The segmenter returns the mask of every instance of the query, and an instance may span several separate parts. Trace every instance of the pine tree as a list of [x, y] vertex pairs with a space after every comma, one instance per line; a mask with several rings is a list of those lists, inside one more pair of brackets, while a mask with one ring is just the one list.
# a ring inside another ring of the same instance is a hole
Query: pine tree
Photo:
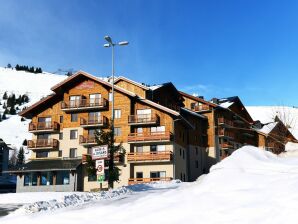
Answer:
[[2, 120], [6, 120], [7, 118], [6, 117], [6, 113], [4, 112], [2, 116]]
[[24, 151], [23, 147], [21, 147], [18, 153], [17, 158], [17, 165], [21, 165], [24, 164], [25, 160]]
[[15, 68], [18, 72], [20, 70], [20, 66], [17, 64], [15, 67]]
[[34, 67], [30, 67], [29, 70], [29, 72], [34, 73], [35, 71]]
[[9, 114], [14, 115], [16, 115], [16, 110], [13, 105], [12, 107], [11, 105], [9, 112]]
[[121, 143], [117, 145], [114, 145], [115, 140], [114, 138], [114, 134], [112, 130], [112, 127], [110, 127], [106, 130], [101, 129], [98, 131], [96, 131], [95, 136], [96, 142], [100, 145], [108, 145], [109, 153], [109, 161], [108, 178], [108, 182], [109, 188], [113, 188], [114, 186], [114, 182], [118, 182], [119, 181], [120, 173], [120, 169], [116, 166], [114, 162], [114, 158], [115, 154], [119, 154], [119, 156], [124, 156], [125, 154], [125, 150]]
[[7, 68], [12, 68], [11, 64], [9, 62], [7, 65]]
[[16, 98], [16, 104], [21, 105], [22, 105], [23, 101], [22, 103], [22, 96], [20, 94], [17, 100]]
[[3, 100], [7, 100], [8, 98], [8, 97], [6, 90], [3, 96]]
[[25, 139], [22, 144], [23, 146], [27, 146], [27, 139]]
[[5, 102], [4, 101], [3, 108], [4, 109], [8, 108], [7, 107]]
[[2, 122], [2, 117], [0, 113], [0, 122]]

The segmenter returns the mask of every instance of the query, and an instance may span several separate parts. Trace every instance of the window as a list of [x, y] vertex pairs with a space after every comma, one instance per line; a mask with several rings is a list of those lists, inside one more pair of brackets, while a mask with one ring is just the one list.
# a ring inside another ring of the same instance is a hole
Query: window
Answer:
[[44, 158], [48, 157], [48, 152], [36, 152], [36, 158]]
[[37, 186], [37, 173], [28, 173], [30, 174], [25, 174], [24, 177], [24, 186]]
[[143, 178], [143, 172], [136, 172], [136, 178]]
[[70, 139], [77, 139], [78, 137], [78, 130], [70, 130]]
[[157, 145], [157, 151], [161, 152], [159, 151], [165, 151], [166, 150], [165, 145]]
[[79, 107], [80, 105], [81, 100], [81, 96], [70, 96], [69, 99], [69, 106], [72, 107]]
[[88, 182], [92, 182], [97, 180], [97, 175], [95, 174], [88, 174]]
[[150, 172], [150, 178], [162, 178], [166, 177], [166, 171], [153, 171], [155, 172]]
[[114, 130], [114, 135], [117, 136], [121, 136], [121, 128], [119, 127], [115, 127]]
[[150, 152], [156, 152], [157, 150], [157, 146], [155, 145], [150, 145]]
[[136, 146], [136, 152], [140, 153], [143, 152], [143, 146]]
[[60, 123], [63, 123], [63, 116], [60, 116]]
[[59, 140], [63, 140], [63, 133], [59, 133]]
[[52, 185], [53, 183], [53, 176], [52, 172], [41, 172], [40, 177], [40, 185]]
[[115, 109], [114, 111], [115, 115], [114, 113], [115, 119], [117, 119], [121, 118], [121, 110], [119, 109]]
[[151, 120], [151, 109], [139, 109], [136, 111], [139, 122], [146, 122]]
[[99, 105], [101, 101], [101, 94], [97, 93], [95, 94], [90, 94], [89, 97], [90, 102], [90, 106], [97, 105]]
[[190, 106], [191, 106], [191, 110], [194, 110], [196, 105], [196, 103], [191, 103]]
[[110, 92], [108, 97], [110, 102], [114, 101], [113, 100], [113, 96], [111, 92]]
[[70, 152], [69, 157], [72, 158], [76, 158], [77, 156], [77, 149], [75, 148], [70, 148]]
[[91, 123], [97, 123], [101, 121], [101, 115], [100, 117], [101, 113], [99, 112], [90, 112], [88, 115], [88, 122]]
[[93, 149], [89, 147], [87, 150], [87, 154], [92, 155], [93, 150], [91, 150]]
[[159, 132], [165, 132], [165, 126], [159, 126], [155, 127], [151, 127], [151, 133], [157, 132], [161, 133]]
[[65, 185], [69, 184], [69, 171], [58, 171], [56, 177], [56, 185]]
[[78, 120], [78, 114], [76, 113], [72, 113], [71, 116], [71, 122], [77, 122]]
[[195, 168], [198, 168], [199, 166], [198, 160], [196, 160], [195, 163]]
[[58, 153], [58, 157], [62, 157], [62, 150], [59, 150]]

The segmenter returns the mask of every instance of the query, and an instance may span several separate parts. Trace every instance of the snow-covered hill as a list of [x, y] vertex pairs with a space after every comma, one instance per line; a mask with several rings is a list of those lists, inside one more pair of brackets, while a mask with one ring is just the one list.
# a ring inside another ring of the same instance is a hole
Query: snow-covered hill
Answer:
[[[4, 68], [0, 67], [0, 100], [2, 104], [0, 107], [0, 113], [3, 114], [4, 110], [2, 107], [4, 102], [2, 98], [5, 91], [9, 95], [13, 93], [18, 97], [20, 95], [26, 94], [29, 96], [30, 102], [21, 106], [20, 109], [25, 106], [29, 106], [51, 93], [50, 88], [67, 77], [63, 75], [58, 75], [45, 72], [37, 74], [27, 72], [23, 71], [17, 71], [14, 69]], [[32, 135], [28, 133], [28, 124], [31, 120], [27, 120], [21, 123], [21, 118], [17, 115], [7, 115], [8, 119], [4, 120], [0, 123], [0, 136], [7, 144], [11, 144], [12, 147], [19, 148], [22, 144], [25, 139], [30, 139]]]
[[[249, 224], [256, 223], [272, 224], [279, 223], [297, 223], [298, 215], [297, 211], [298, 207], [297, 201], [298, 197], [298, 157], [286, 157], [278, 156], [266, 151], [250, 146], [246, 146], [234, 152], [230, 157], [212, 167], [210, 173], [201, 177], [198, 181], [191, 183], [174, 183], [167, 185], [160, 183], [154, 186], [142, 184], [126, 189], [119, 189], [115, 191], [116, 195], [112, 192], [103, 194], [97, 193], [66, 193], [62, 195], [55, 192], [45, 196], [44, 192], [8, 194], [0, 195], [0, 204], [13, 203], [30, 203], [42, 200], [47, 202], [30, 204], [1, 219], [1, 223], [20, 223], [25, 224], [54, 223], [58, 224], [70, 223], [74, 224], [103, 222], [111, 224], [116, 223], [163, 223], [167, 224], [196, 223], [245, 223]], [[34, 215], [26, 212], [36, 212]], [[110, 194], [111, 197], [103, 197]]]

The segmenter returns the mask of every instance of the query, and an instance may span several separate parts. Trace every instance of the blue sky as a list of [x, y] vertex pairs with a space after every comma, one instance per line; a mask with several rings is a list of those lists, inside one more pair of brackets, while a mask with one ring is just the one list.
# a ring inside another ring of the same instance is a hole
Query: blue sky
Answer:
[[106, 0], [87, 0], [81, 1], [77, 0], [0, 0], [0, 66], [5, 66], [9, 61], [13, 66], [17, 63], [43, 67], [45, 71], [54, 72], [60, 69], [84, 70], [98, 76], [107, 76], [111, 74], [111, 50], [101, 47], [105, 42], [103, 37], [108, 34], [116, 41], [127, 40], [131, 44], [116, 49], [116, 74], [126, 76], [137, 81], [152, 84], [171, 81], [180, 89], [189, 93], [204, 95], [206, 99], [238, 95], [246, 105], [283, 105], [298, 106], [296, 94], [298, 74], [298, 1], [218, 0], [177, 1], [173, 0]]

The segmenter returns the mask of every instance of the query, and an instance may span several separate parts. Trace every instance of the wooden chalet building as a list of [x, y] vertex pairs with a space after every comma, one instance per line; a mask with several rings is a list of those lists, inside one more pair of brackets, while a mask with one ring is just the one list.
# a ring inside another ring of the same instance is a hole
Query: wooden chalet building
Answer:
[[[173, 85], [169, 83], [151, 88], [120, 76], [115, 82], [115, 136], [116, 144], [122, 143], [126, 151], [125, 158], [119, 158], [117, 165], [121, 170], [120, 182], [114, 186], [119, 186], [161, 180], [180, 179], [184, 181], [192, 181], [207, 171], [206, 153], [207, 137], [207, 118], [204, 114], [196, 113], [187, 108], [182, 108], [184, 99]], [[85, 72], [80, 71], [51, 88], [53, 93], [20, 113], [19, 115], [32, 120], [27, 130], [32, 133], [32, 140], [28, 140], [28, 149], [32, 150], [30, 161], [12, 172], [17, 173], [17, 192], [28, 191], [89, 191], [100, 186], [95, 177], [87, 174], [85, 166], [82, 162], [82, 155], [91, 153], [91, 148], [97, 145], [94, 134], [97, 128], [107, 128], [111, 117], [111, 92], [112, 86], [110, 82], [104, 81]], [[107, 187], [106, 181], [102, 187]]]

